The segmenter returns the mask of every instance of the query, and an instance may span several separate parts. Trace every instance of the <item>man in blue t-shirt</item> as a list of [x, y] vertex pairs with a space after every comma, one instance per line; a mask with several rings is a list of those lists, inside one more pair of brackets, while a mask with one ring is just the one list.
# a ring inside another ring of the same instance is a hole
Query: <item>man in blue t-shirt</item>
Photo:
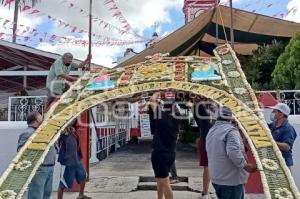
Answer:
[[281, 151], [284, 158], [287, 166], [290, 168], [293, 166], [293, 162], [292, 153], [293, 144], [297, 136], [296, 132], [292, 125], [288, 122], [288, 115], [290, 114], [290, 110], [289, 106], [283, 103], [279, 103], [275, 106], [270, 108], [273, 109], [270, 120], [271, 119], [272, 123], [269, 126], [273, 137], [277, 144], [277, 145]]

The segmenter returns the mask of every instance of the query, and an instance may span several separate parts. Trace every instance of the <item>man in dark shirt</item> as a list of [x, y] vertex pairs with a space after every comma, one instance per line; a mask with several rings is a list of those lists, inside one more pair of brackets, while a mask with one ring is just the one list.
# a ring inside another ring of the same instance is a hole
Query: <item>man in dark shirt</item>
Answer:
[[287, 165], [290, 169], [293, 165], [292, 150], [294, 142], [297, 136], [296, 132], [292, 125], [288, 122], [288, 116], [290, 113], [290, 109], [286, 104], [282, 103], [278, 103], [276, 106], [272, 107], [273, 111], [271, 115], [271, 118], [272, 122], [269, 126], [273, 137], [276, 142], [278, 147], [281, 151]]
[[174, 103], [171, 101], [165, 101], [163, 106], [163, 110], [161, 110], [161, 106], [159, 106], [157, 101], [160, 94], [159, 92], [154, 93], [150, 100], [150, 104], [155, 116], [155, 130], [153, 140], [153, 150], [151, 156], [152, 165], [155, 175], [157, 182], [157, 198], [161, 199], [164, 197], [167, 199], [173, 199], [173, 194], [172, 190], [170, 186], [169, 177], [170, 168], [175, 160], [175, 153], [176, 143], [178, 131], [178, 122], [174, 116], [176, 112], [172, 111]]
[[[29, 186], [28, 194], [27, 198], [30, 199], [48, 199], [51, 197], [52, 189], [53, 177], [54, 167], [56, 160], [57, 149], [53, 146], [51, 147], [50, 147], [49, 151], [44, 161], [37, 171]], [[28, 114], [27, 119], [28, 128], [24, 130], [24, 131], [19, 137], [17, 151], [20, 151], [24, 145], [25, 145], [29, 138], [33, 135], [37, 128], [41, 125], [43, 121], [43, 117], [40, 113], [35, 111]]]
[[92, 199], [84, 195], [85, 183], [86, 183], [87, 175], [85, 170], [81, 162], [82, 157], [82, 153], [80, 148], [78, 136], [74, 127], [68, 127], [65, 132], [65, 134], [61, 135], [59, 143], [60, 147], [58, 160], [61, 164], [61, 165], [65, 166], [62, 178], [61, 179], [58, 190], [58, 199], [62, 199], [64, 190], [72, 188], [73, 182], [75, 179], [80, 185], [80, 190], [79, 195], [76, 199]]
[[154, 118], [154, 112], [151, 107], [151, 105], [149, 105], [148, 108], [147, 114], [149, 114], [150, 126], [151, 134], [153, 135], [155, 131]]
[[203, 172], [202, 197], [204, 199], [209, 198], [209, 191], [210, 177], [208, 169], [208, 161], [206, 147], [206, 137], [210, 129], [213, 125], [214, 121], [212, 117], [214, 116], [209, 113], [209, 109], [213, 109], [213, 104], [209, 104], [207, 103], [212, 103], [214, 102], [205, 101], [207, 100], [203, 99], [196, 98], [194, 101], [194, 110], [193, 112], [194, 118], [196, 122], [200, 133], [200, 137], [198, 145], [199, 149], [199, 159], [200, 164], [203, 168]]

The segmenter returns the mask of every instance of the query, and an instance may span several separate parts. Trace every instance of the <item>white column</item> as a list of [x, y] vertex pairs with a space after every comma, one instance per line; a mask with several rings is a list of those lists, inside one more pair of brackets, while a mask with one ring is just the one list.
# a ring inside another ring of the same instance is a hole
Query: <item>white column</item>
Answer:
[[[90, 122], [91, 134], [91, 152], [90, 163], [95, 163], [99, 161], [97, 158], [97, 139], [98, 141], [97, 133], [95, 129], [96, 126], [95, 125], [92, 120], [92, 117]], [[95, 119], [95, 122], [97, 122], [96, 119], [97, 118], [96, 115], [96, 107], [95, 107], [91, 109], [91, 115], [92, 113]]]
[[11, 97], [9, 97], [8, 104], [8, 121], [11, 121]]

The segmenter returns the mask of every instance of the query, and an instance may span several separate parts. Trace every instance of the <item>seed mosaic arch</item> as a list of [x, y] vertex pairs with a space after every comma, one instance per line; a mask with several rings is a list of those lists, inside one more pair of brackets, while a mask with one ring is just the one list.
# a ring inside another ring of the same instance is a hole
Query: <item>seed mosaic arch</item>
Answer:
[[[109, 70], [91, 73], [85, 73], [62, 97], [49, 111], [46, 119], [14, 159], [0, 179], [0, 198], [2, 193], [16, 194], [16, 198], [20, 198], [23, 194], [38, 168], [43, 161], [49, 149], [58, 139], [62, 131], [82, 112], [94, 106], [108, 101], [129, 98], [136, 94], [171, 89], [178, 91], [190, 92], [210, 99], [220, 104], [225, 105], [231, 108], [242, 132], [248, 140], [252, 152], [259, 168], [264, 191], [266, 198], [279, 198], [283, 195], [287, 198], [300, 198], [297, 188], [276, 144], [272, 138], [254, 93], [247, 81], [235, 54], [229, 45], [223, 45], [214, 50], [215, 57], [199, 57], [195, 56], [181, 57], [169, 57], [165, 55], [159, 54], [146, 58], [146, 62]], [[20, 167], [24, 163], [24, 168]]]

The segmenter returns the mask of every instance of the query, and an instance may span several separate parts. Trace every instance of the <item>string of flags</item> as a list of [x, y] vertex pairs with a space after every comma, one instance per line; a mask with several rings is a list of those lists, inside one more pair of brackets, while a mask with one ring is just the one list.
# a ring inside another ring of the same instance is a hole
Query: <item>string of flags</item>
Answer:
[[105, 0], [103, 4], [109, 6], [109, 11], [112, 12], [112, 16], [118, 20], [119, 22], [123, 24], [123, 29], [124, 29], [128, 32], [132, 31], [134, 34], [136, 36], [140, 38], [144, 38], [138, 34], [132, 27], [126, 19], [119, 8], [114, 0]]
[[[92, 14], [93, 23], [94, 23], [104, 29], [108, 29], [109, 31], [113, 30], [120, 34], [120, 35], [129, 34], [136, 37], [140, 37], [135, 34], [131, 32], [126, 30], [126, 29], [118, 27], [104, 20], [100, 17], [95, 15], [96, 14]], [[77, 6], [72, 2], [71, 2], [68, 0], [64, 0], [60, 3], [63, 4], [67, 4], [68, 9], [76, 10], [84, 17], [89, 17], [89, 12], [85, 10], [84, 9]]]
[[[113, 30], [122, 35], [126, 34], [130, 34], [135, 36], [136, 40], [122, 40], [118, 38], [109, 37], [94, 33], [92, 35], [96, 46], [109, 45], [109, 46], [116, 45], [128, 45], [138, 43], [144, 43], [148, 41], [135, 32], [135, 31], [130, 25], [122, 13], [114, 0], [105, 0], [104, 5], [108, 6], [108, 10], [111, 12], [112, 16], [118, 20], [122, 23], [122, 27], [117, 27], [105, 21], [97, 16], [93, 15], [93, 22], [102, 28], [111, 31]], [[19, 23], [16, 35], [25, 42], [36, 40], [38, 42], [45, 42], [66, 44], [83, 45], [83, 46], [89, 43], [85, 40], [76, 39], [72, 39], [60, 36], [56, 34], [40, 31], [35, 26], [34, 28], [20, 24]], [[23, 3], [20, 7], [20, 11], [26, 13], [30, 15], [39, 16], [45, 16], [49, 20], [59, 27], [68, 29], [72, 34], [76, 34], [77, 38], [79, 34], [88, 33], [88, 31], [77, 26], [71, 24], [60, 19], [43, 12]], [[88, 17], [88, 12], [81, 8], [77, 6], [73, 3], [68, 0], [63, 0], [60, 4], [66, 4], [69, 9], [77, 9], [82, 16]], [[281, 11], [274, 14], [273, 13], [273, 17], [278, 17], [283, 18], [291, 13], [295, 14], [298, 8], [295, 6], [290, 8], [284, 12]], [[0, 16], [0, 24], [3, 28], [8, 30], [12, 29], [13, 22], [8, 19], [2, 18]], [[276, 4], [265, 1], [261, 7], [251, 11], [256, 14], [259, 10], [273, 7]], [[15, 0], [2, 0], [3, 6], [10, 6]], [[0, 39], [10, 35], [1, 31], [0, 35]], [[245, 8], [249, 8], [253, 3], [249, 3], [244, 6]], [[215, 7], [209, 8], [203, 12], [208, 12]], [[226, 2], [222, 5], [228, 6], [230, 4]]]
[[[60, 19], [43, 12], [41, 10], [33, 8], [28, 5], [24, 4], [20, 6], [20, 11], [30, 15], [40, 16], [44, 16], [48, 18], [50, 20], [58, 25], [59, 27], [70, 28], [72, 33], [88, 33], [88, 31], [64, 21]], [[137, 37], [134, 33], [129, 32], [123, 29], [111, 24], [110, 23], [105, 21], [99, 17], [94, 15], [92, 16], [93, 20], [93, 23], [103, 29], [105, 29], [109, 31], [114, 31], [120, 35], [129, 34], [134, 36]], [[73, 3], [72, 3], [67, 0], [62, 0], [61, 4], [67, 3], [69, 9], [77, 9], [82, 16], [87, 17], [88, 17], [88, 12], [78, 7]], [[4, 6], [10, 5], [14, 0], [4, 0]], [[99, 36], [99, 38], [97, 39], [99, 39], [103, 36]]]
[[[43, 37], [36, 37], [36, 40], [37, 38], [39, 44], [44, 43], [42, 42], [49, 43], [60, 45], [82, 46], [85, 47], [89, 44], [88, 40], [79, 39], [64, 37], [66, 36], [60, 36], [53, 34], [48, 36], [45, 32]], [[108, 46], [123, 46], [137, 44], [143, 43], [147, 42], [147, 40], [125, 41], [119, 40], [121, 41], [93, 41], [92, 44], [93, 47]], [[29, 41], [33, 41], [34, 37], [26, 36], [18, 34], [16, 34], [18, 39], [18, 41], [28, 42]], [[0, 32], [0, 40], [5, 40], [6, 38], [10, 38], [14, 35], [8, 33]], [[40, 35], [38, 32], [35, 34]]]
[[[55, 44], [53, 43], [62, 43], [66, 44], [66, 43], [78, 45], [83, 45], [83, 46], [87, 43], [89, 43], [87, 41], [75, 38], [73, 39], [55, 34], [54, 33], [42, 32], [37, 29], [39, 28], [32, 28], [28, 26], [26, 26], [22, 24], [18, 24], [18, 27], [16, 33], [18, 39], [19, 37], [18, 41], [22, 40], [24, 42], [28, 42], [37, 41], [38, 43], [47, 42]], [[98, 43], [97, 46], [110, 45], [108, 46], [115, 45], [123, 45], [121, 44], [127, 45], [131, 44], [147, 42], [147, 40], [125, 40], [107, 37], [103, 36], [99, 37], [99, 35], [93, 34], [93, 42], [94, 42]], [[1, 24], [4, 30], [11, 31], [14, 23], [8, 19], [2, 18], [0, 16], [0, 26]], [[4, 32], [3, 31], [0, 35], [0, 39], [5, 39], [4, 36], [8, 37], [8, 38], [12, 37], [12, 34], [8, 34]]]
[[[290, 14], [291, 13], [295, 14], [296, 13], [298, 9], [297, 6], [295, 6], [288, 9], [288, 10], [284, 12], [280, 11], [272, 15], [272, 17], [279, 18], [284, 18]], [[264, 5], [259, 8], [251, 10], [250, 12], [255, 13], [256, 13], [261, 10], [266, 9], [268, 9], [276, 5], [274, 3], [266, 2]], [[243, 9], [248, 9], [251, 5], [255, 5], [260, 2], [261, 2], [261, 0], [257, 0], [256, 2], [249, 3], [244, 6], [243, 5]], [[228, 6], [229, 6], [229, 1], [225, 2], [221, 5]]]
[[[31, 15], [34, 14], [38, 14], [38, 12], [40, 16], [46, 16], [48, 20], [52, 21], [53, 22], [60, 27], [66, 28], [70, 28], [71, 32], [74, 33], [88, 33], [88, 31], [80, 28], [80, 27], [73, 25], [58, 18], [52, 16], [37, 9], [33, 9], [32, 7], [27, 5], [23, 5], [23, 6], [21, 9], [21, 11], [26, 12], [26, 13]], [[94, 23], [100, 27], [104, 29], [106, 29], [110, 31], [112, 30], [116, 30], [117, 28], [118, 33], [123, 35], [126, 32], [100, 19], [94, 19]], [[95, 35], [99, 37], [100, 38], [104, 36], [99, 35]]]
[[[23, 35], [28, 34], [26, 35], [36, 33], [32, 36], [36, 36], [38, 27], [32, 28], [28, 26], [26, 26], [22, 24], [18, 24], [17, 34]], [[127, 41], [125, 40], [121, 40], [118, 38], [109, 37], [93, 33], [92, 35], [94, 39], [96, 39], [106, 41]], [[4, 29], [11, 29], [14, 23], [11, 20], [3, 18], [0, 17], [0, 26], [1, 24]], [[71, 28], [72, 31], [70, 32], [74, 33], [75, 28], [70, 25], [67, 26], [64, 21], [59, 20], [60, 22], [60, 26], [66, 28]], [[87, 31], [83, 30], [81, 30], [77, 32], [80, 33], [87, 33]], [[48, 16], [49, 18], [51, 17], [49, 16]]]

